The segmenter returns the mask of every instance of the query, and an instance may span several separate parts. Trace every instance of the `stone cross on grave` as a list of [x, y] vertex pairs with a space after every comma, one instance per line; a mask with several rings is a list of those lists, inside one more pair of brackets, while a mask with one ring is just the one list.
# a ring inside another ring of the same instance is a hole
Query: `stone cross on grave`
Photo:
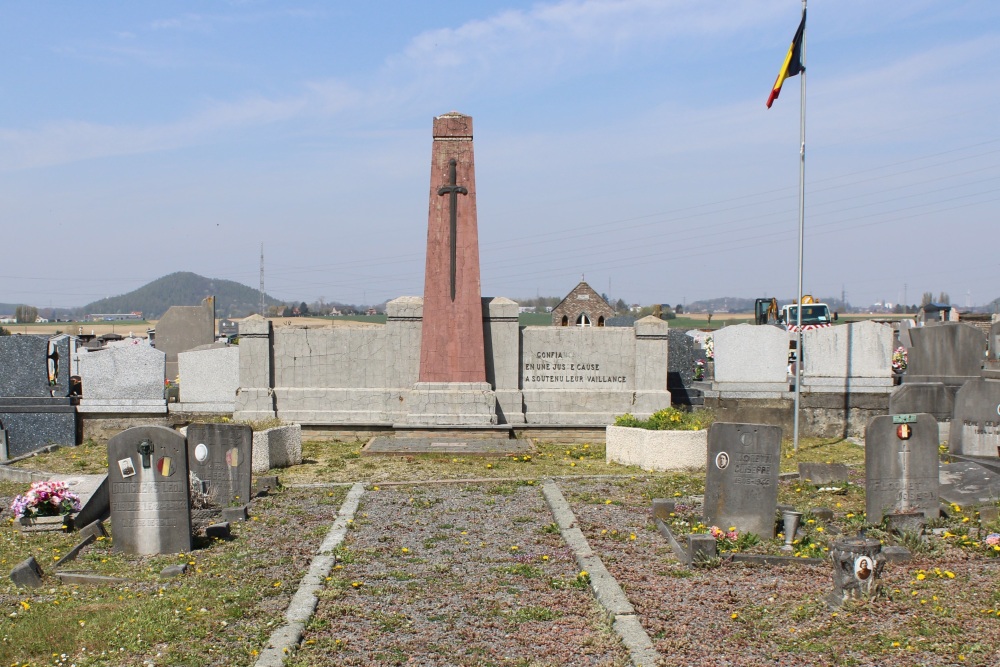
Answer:
[[450, 292], [451, 300], [454, 301], [456, 296], [456, 274], [457, 252], [457, 194], [468, 195], [467, 187], [456, 185], [457, 160], [452, 157], [449, 161], [450, 179], [449, 184], [440, 186], [437, 191], [438, 196], [450, 195], [450, 236]]

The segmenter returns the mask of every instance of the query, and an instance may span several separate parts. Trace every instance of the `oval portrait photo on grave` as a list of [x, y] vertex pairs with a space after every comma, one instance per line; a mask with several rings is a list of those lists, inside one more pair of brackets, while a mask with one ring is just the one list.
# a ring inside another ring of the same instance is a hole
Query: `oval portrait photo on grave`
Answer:
[[719, 452], [715, 459], [715, 463], [718, 469], [722, 470], [729, 466], [730, 458], [727, 452]]
[[855, 561], [854, 567], [855, 577], [860, 581], [867, 581], [871, 576], [873, 572], [874, 566], [872, 559], [867, 556], [860, 556]]

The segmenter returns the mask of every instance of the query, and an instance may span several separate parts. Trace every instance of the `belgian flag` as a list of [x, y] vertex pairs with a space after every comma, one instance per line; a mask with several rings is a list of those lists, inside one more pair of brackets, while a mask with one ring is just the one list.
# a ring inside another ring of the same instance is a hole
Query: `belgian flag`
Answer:
[[770, 108], [774, 100], [778, 98], [783, 82], [788, 78], [805, 71], [801, 58], [801, 53], [806, 21], [806, 12], [803, 8], [802, 18], [785, 58], [781, 69], [771, 91], [766, 104], [767, 108]]

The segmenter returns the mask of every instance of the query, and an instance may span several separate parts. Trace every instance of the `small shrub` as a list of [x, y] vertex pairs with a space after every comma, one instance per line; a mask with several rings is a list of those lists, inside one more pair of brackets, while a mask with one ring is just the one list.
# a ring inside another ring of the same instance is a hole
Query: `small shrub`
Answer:
[[655, 412], [646, 420], [640, 420], [629, 413], [616, 417], [615, 425], [620, 426], [653, 430], [700, 430], [708, 427], [715, 418], [710, 411], [702, 410], [694, 412], [680, 410], [676, 408], [670, 407]]

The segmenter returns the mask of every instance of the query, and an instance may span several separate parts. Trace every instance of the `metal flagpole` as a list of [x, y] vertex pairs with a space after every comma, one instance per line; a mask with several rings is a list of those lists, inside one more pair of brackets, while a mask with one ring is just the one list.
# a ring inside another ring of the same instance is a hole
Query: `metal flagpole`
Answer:
[[[793, 450], [797, 452], [799, 440], [800, 391], [801, 387], [803, 352], [802, 347], [803, 267], [805, 192], [804, 184], [805, 164], [806, 83], [806, 39], [807, 27], [803, 28], [801, 50], [801, 61], [803, 68], [800, 74], [800, 150], [799, 173], [799, 224], [798, 247], [798, 282], [796, 351], [793, 434]], [[807, 0], [802, 0], [803, 15], [805, 15]]]

